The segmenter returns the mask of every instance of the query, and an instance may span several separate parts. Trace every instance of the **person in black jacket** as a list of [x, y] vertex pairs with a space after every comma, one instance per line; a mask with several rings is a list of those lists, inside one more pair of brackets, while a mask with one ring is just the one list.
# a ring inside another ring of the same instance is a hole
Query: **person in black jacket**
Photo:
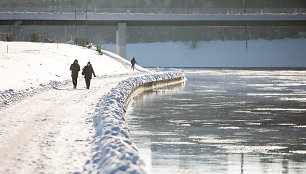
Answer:
[[89, 89], [90, 85], [90, 82], [92, 78], [92, 74], [93, 74], [95, 78], [96, 76], [94, 72], [93, 68], [90, 62], [88, 62], [86, 66], [83, 68], [82, 75], [84, 75], [87, 89]]
[[133, 59], [131, 61], [131, 70], [132, 68], [134, 72], [135, 65], [137, 62], [134, 56]]
[[78, 74], [80, 70], [80, 65], [79, 67], [78, 61], [76, 58], [73, 63], [70, 67], [72, 80], [73, 84], [73, 88], [76, 89], [77, 85], [77, 82]]

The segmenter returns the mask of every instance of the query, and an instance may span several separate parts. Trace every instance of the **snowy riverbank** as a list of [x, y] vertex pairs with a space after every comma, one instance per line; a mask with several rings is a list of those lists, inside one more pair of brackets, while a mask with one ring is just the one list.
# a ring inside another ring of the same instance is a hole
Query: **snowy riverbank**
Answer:
[[125, 105], [127, 99], [134, 89], [147, 83], [179, 78], [183, 76], [182, 72], [169, 72], [165, 73], [159, 73], [130, 78], [121, 82], [105, 96], [103, 96], [97, 105], [96, 115], [94, 117], [94, 123], [97, 129], [97, 134], [95, 140], [97, 147], [93, 160], [94, 169], [102, 170], [102, 173], [119, 173], [123, 171], [130, 173], [146, 173], [144, 169], [144, 164], [139, 155], [136, 145], [131, 140], [129, 134], [129, 129], [125, 119], [126, 110]]
[[[96, 51], [72, 45], [18, 42], [0, 42], [0, 78], [2, 82], [0, 89], [0, 116], [0, 159], [1, 165], [0, 172], [13, 173], [19, 172], [30, 173], [48, 172], [53, 173], [72, 173], [76, 172], [85, 173], [118, 173], [122, 172], [129, 173], [145, 173], [143, 163], [135, 145], [129, 138], [129, 130], [125, 120], [125, 102], [132, 91], [137, 87], [148, 82], [171, 79], [184, 76], [182, 72], [153, 72], [137, 66], [133, 72], [128, 61], [106, 50], [103, 56], [99, 55]], [[92, 86], [91, 90], [86, 90], [83, 78], [79, 77], [78, 91], [71, 88], [69, 65], [78, 58], [81, 68], [90, 60], [98, 77], [92, 80]]]

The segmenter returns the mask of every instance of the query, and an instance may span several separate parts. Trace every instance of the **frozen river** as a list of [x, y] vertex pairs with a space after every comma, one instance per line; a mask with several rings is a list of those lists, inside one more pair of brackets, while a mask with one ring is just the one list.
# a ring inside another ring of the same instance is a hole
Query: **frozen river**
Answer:
[[238, 69], [234, 70], [218, 69], [185, 69], [187, 80], [184, 84], [147, 92], [136, 97], [134, 102], [128, 109], [127, 117], [132, 138], [138, 147], [147, 167], [148, 172], [153, 174], [162, 173], [204, 173], [302, 173], [306, 171], [306, 71], [290, 70], [262, 70], [254, 69], [244, 70]]

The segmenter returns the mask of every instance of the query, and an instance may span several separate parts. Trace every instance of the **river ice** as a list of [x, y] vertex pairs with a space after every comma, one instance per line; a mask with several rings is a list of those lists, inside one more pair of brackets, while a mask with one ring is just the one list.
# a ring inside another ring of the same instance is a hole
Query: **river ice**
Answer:
[[306, 136], [305, 132], [306, 94], [306, 71], [293, 69], [289, 70], [281, 69], [250, 69], [236, 68], [236, 70], [226, 69], [189, 69], [185, 70], [187, 80], [186, 83], [148, 92], [135, 98], [134, 103], [128, 110], [128, 121], [131, 131], [131, 137], [139, 149], [140, 153], [144, 158], [149, 173], [267, 173], [302, 173], [306, 170], [305, 145]]

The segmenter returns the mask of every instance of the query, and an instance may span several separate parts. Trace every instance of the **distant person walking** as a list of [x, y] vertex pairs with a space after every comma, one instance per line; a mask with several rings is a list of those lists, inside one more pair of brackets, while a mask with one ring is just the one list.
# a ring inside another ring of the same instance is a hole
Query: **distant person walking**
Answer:
[[134, 56], [133, 59], [131, 61], [131, 70], [132, 68], [134, 72], [135, 65], [137, 62]]
[[77, 85], [77, 82], [78, 74], [80, 70], [80, 65], [79, 67], [78, 61], [76, 58], [73, 63], [70, 67], [72, 80], [73, 84], [73, 88], [76, 89]]
[[84, 75], [86, 84], [86, 87], [88, 90], [90, 86], [90, 82], [92, 78], [92, 74], [93, 74], [95, 78], [96, 76], [94, 72], [93, 68], [90, 62], [88, 62], [86, 66], [83, 68], [82, 75]]

